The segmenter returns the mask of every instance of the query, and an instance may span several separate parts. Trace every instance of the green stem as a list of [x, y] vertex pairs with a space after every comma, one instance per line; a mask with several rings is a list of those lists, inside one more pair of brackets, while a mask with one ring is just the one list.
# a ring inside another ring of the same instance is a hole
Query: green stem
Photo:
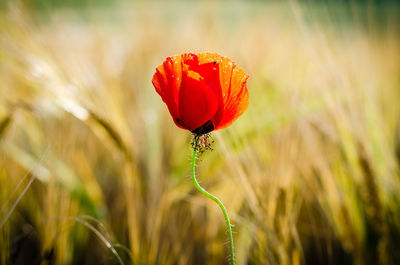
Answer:
[[195, 142], [194, 147], [191, 164], [191, 177], [193, 182], [195, 186], [201, 193], [209, 198], [218, 204], [221, 209], [223, 213], [228, 231], [230, 250], [230, 257], [231, 265], [235, 265], [234, 246], [233, 241], [232, 230], [230, 220], [227, 212], [225, 207], [221, 201], [216, 197], [208, 192], [203, 188], [200, 186], [196, 178], [195, 173], [195, 169], [196, 161], [198, 150], [198, 139], [196, 139]]

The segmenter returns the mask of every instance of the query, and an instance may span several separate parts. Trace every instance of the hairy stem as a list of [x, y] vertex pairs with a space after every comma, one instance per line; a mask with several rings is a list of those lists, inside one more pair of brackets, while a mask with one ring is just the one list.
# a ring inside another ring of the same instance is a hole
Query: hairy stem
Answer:
[[195, 140], [194, 147], [191, 164], [191, 177], [193, 182], [195, 186], [201, 193], [209, 198], [218, 204], [222, 211], [224, 216], [228, 232], [229, 239], [230, 255], [230, 259], [231, 265], [235, 265], [234, 247], [231, 224], [229, 217], [225, 207], [221, 201], [216, 197], [208, 192], [203, 188], [200, 186], [196, 178], [195, 172], [195, 168], [198, 151], [198, 146], [199, 138], [198, 138], [196, 139]]

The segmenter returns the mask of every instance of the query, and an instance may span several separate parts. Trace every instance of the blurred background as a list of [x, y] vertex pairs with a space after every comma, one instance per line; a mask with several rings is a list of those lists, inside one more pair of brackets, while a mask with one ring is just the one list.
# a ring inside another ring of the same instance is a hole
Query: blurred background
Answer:
[[216, 52], [229, 57], [249, 74], [250, 105], [248, 111], [226, 130], [213, 132], [214, 150], [204, 153], [197, 168], [200, 183], [224, 202], [234, 225], [237, 264], [396, 265], [400, 262], [400, 4], [394, 1], [183, 1], [179, 2], [67, 0], [2, 0], [0, 11], [0, 264], [76, 264], [201, 265], [228, 264], [227, 233], [219, 207], [196, 191], [189, 177], [192, 134], [176, 127], [151, 83], [155, 69], [166, 57], [186, 52]]

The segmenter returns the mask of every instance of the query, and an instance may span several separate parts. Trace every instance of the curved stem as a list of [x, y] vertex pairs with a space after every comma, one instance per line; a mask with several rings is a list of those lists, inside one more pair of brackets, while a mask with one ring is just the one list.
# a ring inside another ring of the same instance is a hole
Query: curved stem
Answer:
[[195, 140], [195, 141], [193, 153], [191, 163], [191, 177], [193, 182], [195, 186], [201, 193], [209, 198], [218, 204], [222, 211], [224, 216], [228, 232], [229, 239], [230, 253], [230, 259], [231, 265], [235, 265], [234, 247], [233, 240], [231, 224], [225, 207], [221, 201], [216, 197], [208, 192], [203, 188], [200, 186], [196, 178], [195, 173], [195, 169], [196, 161], [198, 150], [198, 139]]

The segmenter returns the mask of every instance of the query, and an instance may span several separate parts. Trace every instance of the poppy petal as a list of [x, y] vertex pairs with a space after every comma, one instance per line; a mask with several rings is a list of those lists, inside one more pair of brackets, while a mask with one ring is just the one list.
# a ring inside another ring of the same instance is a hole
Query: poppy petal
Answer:
[[204, 124], [211, 119], [218, 109], [218, 100], [213, 90], [207, 85], [202, 77], [198, 73], [188, 70], [183, 75], [180, 93], [180, 100], [179, 111], [181, 119], [179, 122], [186, 128], [191, 131], [193, 131]]
[[222, 99], [223, 103], [223, 108], [221, 117], [217, 125], [216, 129], [222, 129], [230, 125], [247, 109], [249, 100], [248, 97], [248, 93], [246, 83], [248, 76], [243, 70], [238, 67], [231, 61], [227, 58], [223, 58], [222, 62], [219, 65], [219, 69]]
[[215, 53], [198, 53], [197, 56], [199, 64], [204, 64], [217, 62], [217, 63], [221, 61], [223, 57]]
[[222, 61], [223, 57], [217, 54], [213, 53], [199, 53], [201, 54], [187, 56], [185, 61], [184, 59], [184, 63], [188, 65], [189, 69], [197, 73], [202, 76], [207, 85], [213, 90], [217, 98], [218, 102], [218, 108], [215, 114], [211, 119], [214, 126], [215, 126], [220, 122], [222, 114], [223, 108], [223, 103], [221, 91], [219, 69], [219, 63]]
[[157, 92], [161, 97], [164, 102], [165, 102], [172, 117], [177, 126], [184, 128], [183, 126], [176, 121], [180, 119], [179, 112], [179, 93], [181, 85], [182, 79], [182, 61], [180, 56], [174, 56], [172, 57], [168, 57], [164, 63], [156, 68], [156, 73], [153, 78], [152, 82]]

